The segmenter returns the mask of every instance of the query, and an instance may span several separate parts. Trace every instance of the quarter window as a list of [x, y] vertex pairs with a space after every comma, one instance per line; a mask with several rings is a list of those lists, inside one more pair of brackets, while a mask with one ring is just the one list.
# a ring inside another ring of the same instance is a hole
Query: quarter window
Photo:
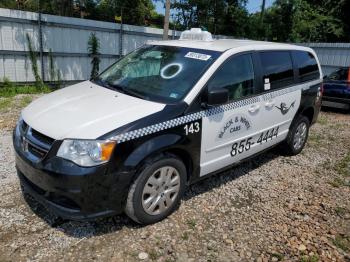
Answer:
[[222, 65], [216, 72], [213, 78], [209, 82], [208, 86], [208, 90], [223, 88], [228, 90], [229, 94], [229, 100], [236, 100], [253, 94], [254, 90], [253, 86], [254, 80], [254, 72], [253, 67], [252, 58], [250, 54], [245, 54], [237, 56], [231, 58]]
[[331, 74], [330, 75], [328, 78], [331, 80], [340, 81], [346, 81], [348, 78], [348, 68], [343, 68], [339, 69]]
[[303, 82], [318, 79], [320, 76], [319, 70], [317, 62], [315, 58], [311, 53], [303, 51], [293, 51], [293, 59], [298, 69], [299, 73], [299, 78], [301, 82]]
[[260, 53], [260, 56], [262, 65], [263, 77], [263, 81], [265, 85], [265, 90], [278, 88], [288, 86], [294, 82], [294, 75], [292, 62], [291, 57], [289, 51], [269, 51]]

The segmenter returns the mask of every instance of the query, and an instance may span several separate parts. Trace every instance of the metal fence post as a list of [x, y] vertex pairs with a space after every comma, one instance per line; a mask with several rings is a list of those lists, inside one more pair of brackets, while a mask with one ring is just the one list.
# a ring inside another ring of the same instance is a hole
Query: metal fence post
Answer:
[[119, 58], [123, 56], [123, 6], [121, 9], [121, 19], [120, 24], [119, 39]]
[[[42, 81], [45, 81], [44, 65], [43, 54], [43, 44], [42, 29], [41, 16], [41, 12], [40, 8], [41, 8], [40, 4], [39, 4], [38, 22], [39, 34], [39, 51], [40, 55], [41, 69], [41, 75]], [[42, 2], [40, 1], [39, 1], [39, 3]]]

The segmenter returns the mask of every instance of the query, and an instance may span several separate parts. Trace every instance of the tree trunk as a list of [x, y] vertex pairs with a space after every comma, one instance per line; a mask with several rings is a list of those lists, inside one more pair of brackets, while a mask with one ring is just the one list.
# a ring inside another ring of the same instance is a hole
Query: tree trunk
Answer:
[[167, 40], [168, 38], [169, 25], [170, 9], [170, 0], [166, 0], [165, 9], [164, 25], [163, 32], [163, 40]]

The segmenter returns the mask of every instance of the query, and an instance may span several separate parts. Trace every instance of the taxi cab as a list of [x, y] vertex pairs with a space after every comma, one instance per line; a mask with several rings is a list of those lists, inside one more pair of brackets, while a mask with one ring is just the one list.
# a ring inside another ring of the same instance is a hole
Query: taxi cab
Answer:
[[84, 220], [113, 215], [124, 212], [137, 223], [150, 224], [162, 220], [176, 210], [188, 185], [242, 162], [277, 145], [290, 155], [295, 155], [301, 152], [307, 140], [309, 128], [317, 119], [321, 103], [321, 90], [322, 74], [316, 54], [312, 49], [294, 45], [246, 40], [213, 40], [211, 34], [196, 28], [183, 32], [179, 40], [150, 42], [120, 59], [95, 78], [48, 94], [34, 101], [23, 110], [13, 134], [13, 140], [16, 153], [16, 166], [22, 187], [38, 201], [63, 218], [75, 220]]

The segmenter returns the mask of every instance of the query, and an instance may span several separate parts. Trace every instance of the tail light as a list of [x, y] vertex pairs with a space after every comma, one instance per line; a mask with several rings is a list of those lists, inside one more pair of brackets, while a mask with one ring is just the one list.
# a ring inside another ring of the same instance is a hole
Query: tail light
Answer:
[[320, 86], [320, 95], [322, 96], [324, 92], [324, 83], [322, 82]]

